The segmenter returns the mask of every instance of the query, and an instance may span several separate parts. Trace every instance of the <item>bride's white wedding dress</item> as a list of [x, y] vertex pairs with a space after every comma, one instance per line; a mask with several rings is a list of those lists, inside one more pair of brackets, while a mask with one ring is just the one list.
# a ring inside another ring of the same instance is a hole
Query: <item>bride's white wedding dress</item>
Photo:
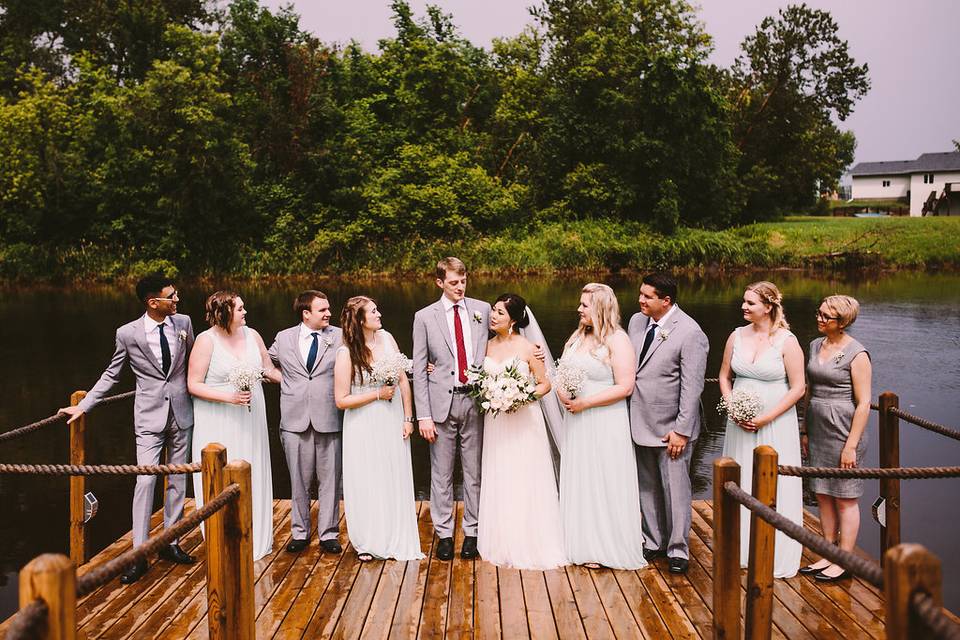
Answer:
[[[253, 555], [255, 561], [271, 552], [273, 544], [273, 504], [272, 481], [267, 423], [262, 384], [258, 381], [252, 385], [250, 407], [194, 398], [193, 459], [199, 461], [204, 447], [212, 441], [226, 446], [227, 460], [243, 459], [251, 464], [253, 522]], [[231, 371], [238, 366], [256, 369], [262, 367], [261, 353], [248, 327], [241, 327], [245, 337], [243, 354], [240, 359], [225, 346], [212, 330], [205, 331], [214, 344], [207, 373], [204, 382], [212, 388], [231, 392], [236, 391], [229, 381]], [[194, 487], [197, 509], [203, 504], [202, 474], [194, 474]]]
[[[485, 416], [484, 423], [478, 533], [478, 550], [483, 559], [496, 565], [524, 569], [546, 570], [566, 565], [558, 494], [550, 448], [543, 416], [539, 403], [530, 403], [513, 413]], [[489, 373], [497, 375], [514, 362], [522, 373], [529, 374], [529, 363], [514, 357], [499, 363], [488, 356], [484, 359], [483, 368]]]

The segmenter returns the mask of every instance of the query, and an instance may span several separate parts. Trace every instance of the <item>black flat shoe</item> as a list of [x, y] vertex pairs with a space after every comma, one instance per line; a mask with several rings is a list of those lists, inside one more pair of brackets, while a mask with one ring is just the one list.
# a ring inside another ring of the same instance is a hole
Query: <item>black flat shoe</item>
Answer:
[[292, 539], [286, 547], [286, 551], [290, 553], [299, 553], [308, 547], [309, 540], [305, 539]]
[[158, 558], [178, 564], [190, 565], [195, 563], [196, 559], [192, 556], [186, 553], [178, 544], [174, 543], [162, 548], [158, 553]]
[[806, 565], [808, 566], [801, 567], [798, 572], [804, 575], [814, 575], [819, 573], [830, 565], [824, 566], [826, 567], [817, 568], [812, 565]]
[[331, 554], [337, 555], [342, 553], [342, 548], [340, 544], [337, 539], [329, 539], [325, 540], [321, 540], [320, 545], [324, 552]]
[[476, 536], [465, 536], [460, 555], [462, 559], [472, 559], [478, 557], [477, 540]]
[[850, 578], [852, 577], [852, 573], [848, 570], [844, 570], [843, 572], [835, 576], [828, 576], [821, 572], [813, 575], [814, 579], [821, 582], [826, 583], [838, 582], [839, 581]]
[[449, 538], [441, 538], [437, 544], [436, 555], [439, 560], [452, 560], [454, 553], [453, 539], [448, 537]]
[[120, 580], [121, 583], [127, 585], [131, 584], [137, 581], [146, 573], [148, 566], [146, 560], [140, 560], [129, 568], [121, 575]]
[[685, 574], [688, 569], [689, 563], [688, 559], [676, 557], [670, 557], [668, 560], [670, 573], [679, 574]]
[[650, 562], [658, 558], [666, 557], [666, 551], [660, 550], [648, 549], [644, 548], [642, 553], [645, 561]]

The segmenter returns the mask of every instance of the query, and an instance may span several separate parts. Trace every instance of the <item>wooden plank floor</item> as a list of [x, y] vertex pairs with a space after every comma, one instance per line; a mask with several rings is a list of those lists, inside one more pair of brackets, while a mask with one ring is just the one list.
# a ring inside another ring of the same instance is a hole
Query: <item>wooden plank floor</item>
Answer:
[[[661, 560], [639, 571], [591, 570], [575, 566], [546, 572], [500, 569], [483, 561], [438, 561], [432, 554], [435, 541], [427, 502], [417, 504], [421, 546], [428, 557], [420, 561], [360, 563], [348, 542], [343, 518], [340, 537], [345, 552], [336, 556], [321, 553], [315, 535], [306, 551], [296, 556], [283, 551], [290, 538], [290, 501], [274, 501], [274, 552], [255, 563], [255, 603], [257, 638], [528, 638], [583, 639], [606, 638], [712, 638], [712, 505], [706, 501], [694, 502], [690, 570], [684, 577], [670, 574]], [[123, 586], [116, 579], [78, 602], [77, 620], [82, 636], [89, 638], [207, 638], [204, 547], [198, 530], [183, 539], [182, 547], [197, 555], [199, 562], [189, 567], [160, 562], [152, 564], [146, 576], [133, 585]], [[824, 586], [803, 575], [775, 582], [774, 638], [883, 638], [883, 593], [859, 579]], [[121, 553], [132, 544], [129, 533], [96, 556], [80, 573]], [[816, 520], [807, 514], [807, 525], [816, 530]], [[160, 526], [160, 512], [154, 515], [153, 527]], [[458, 550], [463, 534], [458, 529], [456, 544]]]

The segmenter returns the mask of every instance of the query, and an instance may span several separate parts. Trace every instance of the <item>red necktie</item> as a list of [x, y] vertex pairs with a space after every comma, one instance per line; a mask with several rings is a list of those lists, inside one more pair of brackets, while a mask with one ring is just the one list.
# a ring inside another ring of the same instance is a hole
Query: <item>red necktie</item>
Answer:
[[466, 372], [467, 368], [467, 358], [462, 325], [459, 313], [459, 305], [453, 305], [454, 319], [454, 328], [456, 344], [457, 361], [459, 376], [459, 380], [461, 384], [466, 384], [467, 380]]

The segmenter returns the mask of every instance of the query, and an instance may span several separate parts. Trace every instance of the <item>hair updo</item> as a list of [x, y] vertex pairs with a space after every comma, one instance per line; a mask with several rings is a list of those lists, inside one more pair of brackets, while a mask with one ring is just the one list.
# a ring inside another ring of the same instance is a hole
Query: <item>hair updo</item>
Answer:
[[240, 296], [235, 291], [227, 290], [222, 290], [214, 293], [208, 297], [205, 304], [206, 319], [210, 327], [219, 326], [229, 334], [233, 318], [235, 303], [235, 299]]
[[750, 284], [746, 287], [746, 291], [752, 291], [759, 297], [761, 301], [771, 307], [770, 312], [771, 326], [770, 331], [771, 335], [781, 328], [785, 329], [789, 329], [789, 327], [783, 307], [783, 297], [777, 286], [768, 281], [759, 281]]
[[511, 293], [503, 293], [495, 300], [494, 304], [502, 302], [510, 318], [515, 324], [515, 328], [520, 329], [527, 327], [530, 321], [527, 311], [527, 303], [522, 297], [517, 294]]

